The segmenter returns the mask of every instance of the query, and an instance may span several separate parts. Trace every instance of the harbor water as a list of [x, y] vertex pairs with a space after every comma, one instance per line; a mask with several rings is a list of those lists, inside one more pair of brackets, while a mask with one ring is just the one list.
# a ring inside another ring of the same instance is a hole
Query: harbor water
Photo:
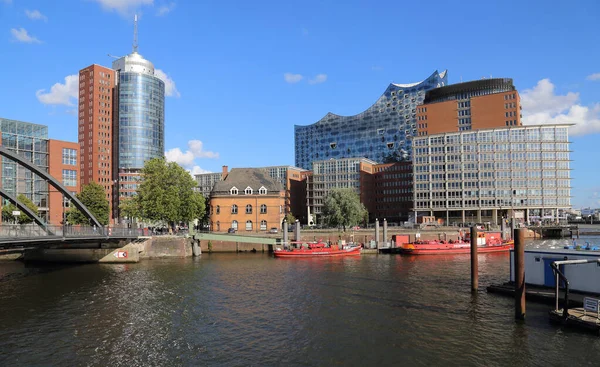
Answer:
[[[485, 292], [486, 285], [508, 281], [509, 254], [479, 254], [480, 290], [473, 296], [470, 290], [469, 255], [416, 257], [395, 255], [367, 255], [346, 258], [280, 259], [262, 253], [204, 254], [198, 258], [145, 261], [137, 264], [42, 267], [13, 262], [0, 263], [0, 366], [9, 366], [329, 366], [333, 365], [352, 366], [553, 366], [557, 365], [596, 366], [600, 364], [600, 337], [550, 325], [547, 315], [552, 306], [528, 302], [526, 323], [514, 322], [514, 299]], [[571, 240], [529, 242], [528, 248], [561, 247]], [[583, 238], [579, 240], [600, 244], [600, 238]]]

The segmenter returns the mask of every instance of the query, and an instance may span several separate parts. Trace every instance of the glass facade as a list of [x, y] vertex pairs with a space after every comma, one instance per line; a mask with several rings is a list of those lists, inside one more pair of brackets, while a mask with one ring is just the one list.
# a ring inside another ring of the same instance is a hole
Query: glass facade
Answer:
[[568, 137], [568, 125], [542, 125], [503, 128], [454, 133], [441, 134], [415, 138], [413, 142], [414, 210], [419, 211], [502, 210], [518, 210], [528, 213], [522, 217], [533, 222], [550, 217], [557, 218], [560, 211], [571, 207], [570, 151]]
[[152, 75], [133, 72], [119, 72], [119, 112], [118, 121], [119, 135], [118, 160], [119, 168], [129, 169], [134, 168], [142, 169], [146, 161], [155, 158], [164, 156], [164, 110], [165, 86], [163, 81]]
[[321, 160], [360, 157], [364, 157], [376, 162], [383, 162], [387, 156], [396, 155], [409, 160], [411, 153], [411, 142], [413, 137], [417, 136], [417, 127], [416, 110], [417, 106], [423, 103], [426, 91], [443, 86], [447, 84], [447, 71], [440, 73], [436, 71], [422, 82], [410, 84], [390, 84], [382, 96], [372, 106], [362, 113], [351, 116], [341, 116], [330, 113], [314, 124], [305, 126], [295, 126], [295, 166], [307, 169], [312, 169], [312, 162]]
[[[0, 132], [2, 136], [2, 146], [22, 156], [37, 165], [48, 171], [48, 128], [46, 126], [19, 121], [0, 118]], [[40, 209], [39, 213], [42, 219], [47, 219], [48, 199], [48, 186], [47, 182], [34, 174], [29, 170], [19, 165], [15, 162], [2, 156], [2, 188], [15, 197], [19, 194], [23, 194], [35, 203]]]

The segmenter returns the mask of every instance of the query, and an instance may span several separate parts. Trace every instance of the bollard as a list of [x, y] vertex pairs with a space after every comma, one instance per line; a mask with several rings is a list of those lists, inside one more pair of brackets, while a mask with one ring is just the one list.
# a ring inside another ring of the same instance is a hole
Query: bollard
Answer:
[[283, 247], [284, 249], [288, 247], [288, 225], [287, 220], [284, 219], [283, 224]]
[[470, 234], [471, 240], [470, 252], [471, 256], [471, 292], [476, 293], [478, 289], [478, 264], [477, 231], [477, 227], [472, 225]]
[[506, 239], [506, 224], [504, 218], [502, 218], [501, 223], [501, 237], [504, 242]]
[[296, 220], [295, 222], [294, 233], [295, 237], [295, 241], [298, 242], [302, 240], [300, 238], [301, 234], [300, 229], [300, 225], [299, 220]]
[[510, 236], [511, 234], [511, 239], [515, 240], [514, 239], [515, 223], [514, 219], [515, 218], [511, 219], [510, 228], [511, 226]]
[[375, 224], [375, 238], [376, 248], [379, 249], [379, 242], [380, 237], [379, 232], [380, 228], [379, 227], [379, 221], [380, 220], [376, 219]]
[[514, 243], [514, 249], [513, 268], [515, 272], [515, 320], [524, 320], [525, 318], [526, 305], [525, 280], [525, 260], [524, 256], [525, 240], [525, 229], [521, 228], [522, 229], [515, 229], [513, 233]]
[[387, 245], [387, 240], [388, 230], [387, 225], [387, 221], [384, 217], [383, 224], [383, 244], [386, 245]]

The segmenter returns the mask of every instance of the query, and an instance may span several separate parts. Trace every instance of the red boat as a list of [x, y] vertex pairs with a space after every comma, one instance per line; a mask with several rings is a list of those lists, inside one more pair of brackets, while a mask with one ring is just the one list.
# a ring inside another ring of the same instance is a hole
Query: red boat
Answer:
[[334, 245], [328, 246], [324, 243], [321, 242], [317, 243], [311, 243], [306, 246], [301, 246], [300, 248], [284, 249], [278, 248], [274, 250], [274, 256], [281, 258], [295, 258], [318, 257], [347, 256], [360, 255], [361, 253], [362, 246], [342, 246]]
[[[429, 255], [452, 254], [466, 254], [470, 253], [470, 243], [457, 241], [456, 242], [450, 241], [414, 241], [416, 242], [402, 244], [399, 249], [400, 253], [404, 254], [419, 255]], [[478, 245], [478, 253], [487, 253], [508, 251], [514, 248], [514, 243], [512, 240], [496, 244]]]
[[[458, 240], [451, 240], [447, 241], [443, 240], [417, 241], [400, 244], [398, 249], [401, 254], [422, 255], [458, 254], [466, 254], [470, 253], [471, 246], [470, 241], [464, 241], [460, 239]], [[514, 248], [514, 240], [503, 241], [498, 233], [490, 233], [480, 232], [477, 239], [478, 247], [478, 253], [488, 253], [508, 251]]]

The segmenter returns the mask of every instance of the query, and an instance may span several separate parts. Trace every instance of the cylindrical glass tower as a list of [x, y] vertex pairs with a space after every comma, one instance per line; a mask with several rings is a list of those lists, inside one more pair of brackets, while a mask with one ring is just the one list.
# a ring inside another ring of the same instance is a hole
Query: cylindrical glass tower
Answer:
[[118, 87], [118, 169], [141, 169], [146, 161], [155, 158], [164, 156], [164, 111], [165, 85], [163, 81], [154, 75], [154, 68], [151, 62], [145, 59], [135, 52], [118, 60], [113, 64], [113, 68], [119, 72]]

